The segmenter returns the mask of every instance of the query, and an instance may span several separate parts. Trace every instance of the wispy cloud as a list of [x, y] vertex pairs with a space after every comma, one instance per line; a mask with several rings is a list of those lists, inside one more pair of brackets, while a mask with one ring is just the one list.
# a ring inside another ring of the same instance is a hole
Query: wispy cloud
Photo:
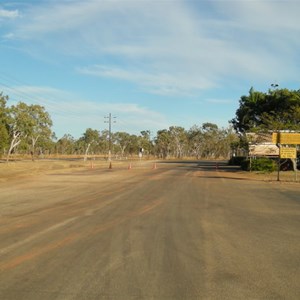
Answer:
[[66, 133], [73, 135], [77, 138], [79, 133], [82, 128], [91, 128], [101, 130], [107, 129], [104, 117], [111, 113], [117, 117], [117, 122], [114, 126], [114, 131], [124, 131], [135, 134], [139, 134], [139, 130], [152, 128], [157, 130], [164, 126], [168, 126], [165, 116], [158, 112], [134, 103], [123, 103], [104, 101], [100, 104], [90, 100], [81, 98], [75, 94], [61, 90], [49, 87], [35, 86], [16, 86], [8, 88], [0, 85], [0, 90], [4, 91], [10, 95], [9, 105], [14, 105], [21, 101], [31, 104], [37, 104], [45, 107], [46, 111], [51, 115], [54, 125], [54, 130], [59, 138]]
[[[95, 75], [132, 82], [152, 93], [165, 94], [184, 94], [213, 88], [223, 83], [224, 78], [234, 80], [254, 78], [261, 80], [273, 77], [278, 72], [277, 79], [281, 77], [292, 77], [299, 73], [299, 64], [292, 63], [298, 53], [287, 40], [292, 41], [299, 48], [300, 25], [297, 12], [300, 8], [299, 1], [255, 1], [234, 1], [229, 5], [227, 1], [154, 1], [79, 1], [50, 1], [45, 4], [35, 5], [25, 11], [23, 18], [10, 36], [39, 43], [49, 49], [77, 57], [85, 64], [84, 57], [102, 62], [98, 65], [87, 65], [81, 69], [83, 74]], [[2, 15], [17, 16], [18, 11], [2, 11]], [[122, 63], [118, 67], [114, 67], [112, 62]]]
[[2, 18], [13, 19], [19, 17], [19, 11], [17, 10], [11, 10], [1, 9], [0, 7], [0, 19]]
[[78, 68], [78, 71], [83, 74], [115, 79], [128, 81], [133, 82], [145, 89], [149, 92], [157, 94], [166, 95], [183, 95], [188, 94], [193, 91], [203, 89], [210, 88], [214, 86], [214, 82], [210, 82], [204, 77], [195, 75], [194, 79], [189, 77], [190, 74], [183, 74], [179, 72], [175, 73], [163, 73], [159, 72], [155, 73], [149, 73], [137, 70], [126, 69], [122, 69], [118, 67], [105, 66], [99, 65], [95, 65], [90, 67]]
[[10, 96], [9, 104], [21, 101], [43, 105], [52, 117], [58, 138], [66, 132], [78, 137], [88, 127], [101, 130], [108, 128], [103, 119], [109, 112], [118, 118], [113, 130], [135, 133], [145, 129], [157, 130], [178, 124], [188, 127], [204, 120], [224, 124], [234, 116], [241, 93], [247, 92], [251, 86], [269, 86], [274, 80], [278, 82], [299, 83], [300, 65], [299, 53], [300, 47], [300, 24], [299, 19], [300, 1], [292, 0], [203, 0], [199, 1], [173, 0], [154, 1], [150, 0], [127, 1], [119, 0], [45, 0], [35, 1], [2, 1], [0, 7], [0, 62], [1, 66], [0, 77], [12, 72], [20, 80], [0, 79], [0, 90]]

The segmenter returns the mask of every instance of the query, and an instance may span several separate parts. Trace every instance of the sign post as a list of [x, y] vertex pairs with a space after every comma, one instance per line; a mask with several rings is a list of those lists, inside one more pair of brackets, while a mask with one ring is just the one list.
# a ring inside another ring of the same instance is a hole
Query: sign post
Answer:
[[[297, 157], [297, 148], [295, 147], [281, 147], [282, 143], [284, 145], [300, 145], [300, 133], [294, 133], [288, 132], [290, 133], [282, 132], [274, 132], [272, 135], [272, 142], [278, 146], [280, 151], [278, 159], [278, 174], [277, 179], [279, 182], [280, 163], [280, 159], [291, 159], [295, 160]], [[296, 174], [296, 182], [297, 180], [297, 165], [295, 170]]]
[[281, 147], [280, 149], [281, 146], [278, 142], [277, 145], [279, 149], [279, 153], [277, 163], [277, 181], [280, 181], [280, 151]]
[[288, 147], [281, 147], [280, 150], [280, 158], [283, 159], [296, 159], [297, 155], [297, 153], [296, 148]]
[[272, 141], [274, 144], [281, 143], [279, 144], [292, 145], [299, 145], [300, 143], [300, 133], [294, 133], [276, 132], [272, 134]]

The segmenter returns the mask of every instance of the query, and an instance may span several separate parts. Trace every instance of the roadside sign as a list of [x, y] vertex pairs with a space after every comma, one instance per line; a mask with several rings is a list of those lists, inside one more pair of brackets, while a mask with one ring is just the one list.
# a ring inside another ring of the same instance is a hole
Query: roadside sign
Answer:
[[263, 144], [262, 142], [262, 144], [254, 145], [249, 145], [249, 155], [252, 156], [278, 156], [279, 154], [279, 149], [275, 144], [267, 143]]
[[287, 159], [285, 158], [295, 159], [297, 157], [297, 153], [296, 148], [287, 147], [284, 147], [280, 148], [280, 158]]
[[273, 133], [272, 136], [272, 142], [275, 144], [279, 143], [282, 144], [292, 145], [296, 145], [300, 144], [300, 133], [286, 133], [283, 132], [279, 133]]

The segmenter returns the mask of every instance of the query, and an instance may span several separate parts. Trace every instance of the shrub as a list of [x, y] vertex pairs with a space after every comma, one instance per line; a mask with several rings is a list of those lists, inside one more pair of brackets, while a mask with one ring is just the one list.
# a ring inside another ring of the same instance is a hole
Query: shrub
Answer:
[[253, 159], [251, 162], [251, 170], [254, 171], [258, 171], [263, 172], [270, 173], [276, 170], [277, 166], [275, 161], [267, 158], [256, 158], [258, 159]]
[[250, 171], [250, 160], [248, 159], [244, 159], [241, 163], [241, 169], [245, 171]]

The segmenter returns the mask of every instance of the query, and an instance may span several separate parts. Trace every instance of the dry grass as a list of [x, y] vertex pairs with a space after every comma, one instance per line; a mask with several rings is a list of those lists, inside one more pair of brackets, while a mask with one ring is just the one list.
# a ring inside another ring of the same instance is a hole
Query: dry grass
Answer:
[[68, 161], [32, 161], [28, 160], [26, 161], [17, 161], [6, 163], [7, 162], [0, 163], [0, 180], [3, 181], [15, 178], [14, 179], [22, 177], [33, 176], [46, 173], [55, 170], [63, 170], [73, 168], [77, 168], [84, 167], [84, 163], [76, 163]]
[[0, 182], [4, 182], [10, 180], [17, 180], [18, 178], [33, 177], [44, 174], [63, 172], [74, 172], [81, 169], [110, 169], [110, 163], [113, 169], [125, 169], [129, 168], [129, 165], [136, 169], [137, 168], [151, 168], [153, 161], [149, 160], [141, 160], [143, 161], [135, 160], [114, 160], [110, 162], [106, 160], [102, 159], [99, 160], [95, 159], [85, 161], [82, 159], [77, 159], [68, 157], [68, 159], [63, 159], [61, 158], [57, 160], [53, 159], [49, 159], [37, 160], [33, 161], [28, 159], [29, 160], [17, 160], [11, 161], [7, 163], [4, 161], [0, 161]]
[[[288, 171], [280, 171], [279, 176], [279, 181], [283, 183], [285, 182], [290, 183], [300, 183], [300, 172]], [[278, 171], [270, 173], [252, 172], [247, 172], [249, 175], [249, 177], [264, 181], [275, 182], [273, 181], [278, 181]]]
[[[81, 169], [109, 169], [110, 165], [109, 161], [103, 159], [103, 157], [95, 158], [84, 161], [83, 158], [73, 157], [68, 156], [67, 158], [60, 157], [59, 159], [45, 159], [32, 161], [29, 159], [22, 160], [16, 159], [7, 163], [4, 160], [0, 161], [0, 183], [10, 180], [17, 180], [18, 178], [33, 177], [44, 174], [63, 172], [74, 172]], [[154, 162], [153, 160], [144, 159], [140, 161], [136, 159], [132, 159], [128, 160], [112, 160], [112, 169], [126, 169], [132, 166], [133, 169], [140, 168], [151, 168]], [[245, 172], [241, 171], [237, 176], [246, 177], [252, 179], [271, 182], [277, 181], [277, 172], [270, 173], [266, 174], [257, 172]], [[280, 183], [300, 183], [300, 173], [291, 171], [282, 171], [280, 174]]]

